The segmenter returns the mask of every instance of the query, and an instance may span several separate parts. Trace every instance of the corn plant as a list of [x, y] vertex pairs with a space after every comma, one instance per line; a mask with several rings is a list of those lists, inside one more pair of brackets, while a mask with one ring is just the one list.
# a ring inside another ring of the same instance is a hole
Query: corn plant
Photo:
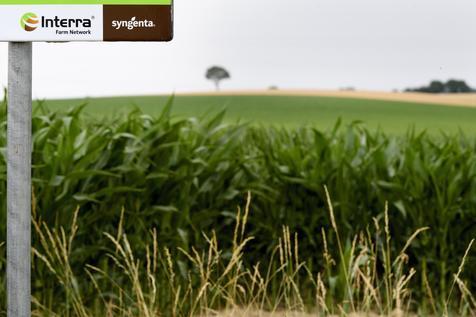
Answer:
[[[75, 234], [75, 246], [69, 255], [72, 271], [79, 272], [78, 287], [86, 287], [87, 274], [80, 269], [83, 262], [107, 272], [110, 263], [102, 255], [111, 241], [103, 232], [114, 232], [119, 226], [127, 235], [127, 241], [138, 257], [146, 257], [148, 244], [154, 242], [149, 229], [155, 228], [156, 239], [170, 249], [179, 248], [187, 252], [208, 246], [202, 232], [214, 232], [227, 257], [235, 244], [232, 234], [240, 198], [249, 190], [253, 198], [253, 217], [248, 220], [248, 232], [254, 239], [246, 244], [246, 261], [268, 265], [285, 228], [299, 236], [300, 257], [314, 275], [323, 267], [329, 267], [327, 293], [341, 300], [351, 297], [343, 264], [337, 273], [329, 265], [331, 259], [350, 258], [355, 235], [366, 231], [369, 225], [385, 218], [382, 208], [388, 200], [388, 232], [391, 240], [376, 240], [391, 254], [398, 254], [415, 229], [429, 227], [407, 252], [409, 265], [417, 270], [412, 280], [419, 282], [412, 295], [414, 299], [426, 298], [430, 288], [435, 306], [444, 307], [460, 263], [459, 259], [476, 233], [476, 139], [462, 133], [454, 135], [417, 133], [410, 129], [403, 137], [368, 130], [361, 122], [343, 126], [339, 120], [333, 129], [323, 131], [310, 127], [289, 130], [275, 127], [257, 127], [244, 124], [223, 124], [225, 112], [199, 118], [180, 119], [171, 116], [172, 97], [160, 116], [155, 117], [136, 111], [110, 118], [89, 116], [82, 111], [86, 105], [78, 105], [64, 112], [48, 112], [47, 103], [41, 103], [35, 110], [33, 122], [33, 176], [34, 218], [50, 228], [70, 230], [76, 209], [78, 230]], [[0, 240], [5, 241], [6, 152], [6, 99], [0, 105]], [[51, 293], [50, 299], [60, 291], [48, 277], [49, 271], [45, 263], [37, 263], [34, 291]], [[332, 228], [324, 185], [332, 192], [335, 225], [339, 228], [339, 237], [329, 234], [323, 239], [322, 230]], [[476, 287], [476, 270], [466, 270], [467, 290], [474, 293]], [[469, 253], [466, 267], [475, 267], [475, 257]], [[279, 284], [273, 284], [269, 291], [279, 293]], [[393, 284], [387, 280], [387, 296]], [[34, 236], [34, 246], [39, 247], [38, 236]], [[393, 268], [387, 259], [385, 271]], [[327, 249], [327, 257], [320, 256]]]

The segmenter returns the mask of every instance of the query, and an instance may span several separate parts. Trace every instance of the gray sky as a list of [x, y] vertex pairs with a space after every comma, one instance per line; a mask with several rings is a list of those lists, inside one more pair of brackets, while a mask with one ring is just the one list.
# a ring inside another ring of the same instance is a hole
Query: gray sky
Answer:
[[[476, 87], [476, 0], [175, 0], [175, 40], [171, 43], [76, 43], [58, 44], [36, 43], [34, 47], [34, 96], [39, 98], [150, 94], [208, 90], [214, 87], [203, 78], [206, 68], [214, 63], [230, 69], [233, 79], [223, 84], [223, 89], [259, 89], [274, 85], [284, 88], [331, 89], [349, 86], [370, 90], [390, 90], [425, 84], [431, 79], [460, 78]], [[7, 45], [0, 42], [0, 86], [5, 86], [7, 81]]]

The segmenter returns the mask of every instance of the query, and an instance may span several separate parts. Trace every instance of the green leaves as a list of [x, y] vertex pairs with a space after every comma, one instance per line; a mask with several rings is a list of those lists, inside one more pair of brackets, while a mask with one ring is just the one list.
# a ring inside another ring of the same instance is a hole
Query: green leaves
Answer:
[[[158, 228], [158, 237], [170, 246], [186, 247], [203, 243], [201, 232], [215, 232], [222, 246], [231, 246], [234, 212], [249, 189], [254, 200], [249, 220], [250, 234], [256, 237], [247, 247], [250, 258], [266, 261], [284, 225], [305, 238], [300, 241], [301, 257], [319, 269], [323, 263], [317, 248], [322, 248], [321, 228], [329, 227], [323, 185], [327, 185], [333, 197], [337, 222], [344, 240], [348, 240], [379, 216], [386, 201], [390, 201], [392, 248], [398, 251], [415, 229], [429, 226], [433, 236], [412, 248], [410, 258], [414, 267], [424, 266], [433, 274], [431, 286], [444, 292], [444, 284], [451, 280], [450, 272], [457, 271], [459, 256], [464, 253], [467, 244], [476, 234], [476, 144], [474, 138], [461, 135], [436, 137], [412, 131], [401, 137], [385, 135], [381, 132], [370, 132], [357, 122], [345, 127], [339, 119], [332, 130], [322, 131], [310, 128], [292, 130], [223, 124], [224, 112], [203, 118], [178, 119], [171, 116], [172, 98], [164, 106], [164, 112], [156, 118], [143, 114], [138, 110], [110, 119], [87, 117], [82, 111], [86, 105], [80, 105], [64, 113], [49, 113], [44, 104], [36, 109], [33, 124], [33, 174], [37, 216], [53, 227], [71, 224], [72, 211], [79, 205], [79, 229], [76, 245], [91, 246], [81, 253], [81, 258], [90, 263], [96, 261], [102, 246], [107, 244], [103, 234], [119, 224], [122, 207], [128, 216], [126, 224], [134, 249], [142, 253], [151, 228]], [[4, 150], [6, 144], [5, 101], [0, 106], [0, 240], [4, 241], [6, 174]], [[471, 281], [476, 281], [476, 272], [468, 272]], [[328, 240], [331, 253], [337, 241]]]

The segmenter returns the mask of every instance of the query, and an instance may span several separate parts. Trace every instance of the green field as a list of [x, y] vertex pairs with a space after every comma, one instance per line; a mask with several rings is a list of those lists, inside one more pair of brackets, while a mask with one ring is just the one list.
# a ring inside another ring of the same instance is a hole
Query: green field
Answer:
[[[269, 312], [277, 310], [304, 311], [321, 316], [351, 315], [355, 312], [377, 312], [381, 316], [476, 316], [476, 255], [476, 154], [474, 137], [382, 133], [355, 126], [318, 131], [312, 128], [279, 129], [249, 125], [222, 125], [221, 116], [193, 120], [172, 118], [169, 105], [158, 117], [134, 111], [125, 116], [109, 118], [115, 108], [95, 106], [85, 113], [83, 107], [63, 112], [36, 111], [32, 121], [32, 270], [33, 316], [211, 317], [219, 315], [204, 314], [232, 307], [259, 309]], [[7, 109], [5, 101], [0, 101], [0, 202], [7, 201]], [[0, 271], [0, 283], [5, 285], [7, 203], [0, 205]], [[5, 288], [0, 288], [0, 316], [5, 316], [6, 302]], [[93, 115], [95, 109], [101, 109], [103, 114]], [[394, 123], [390, 115], [384, 120]]]
[[[174, 114], [180, 117], [201, 116], [227, 109], [226, 121], [231, 122], [241, 121], [257, 124], [272, 124], [277, 126], [292, 127], [311, 125], [321, 128], [327, 128], [333, 125], [340, 116], [346, 122], [357, 121], [363, 121], [369, 129], [382, 128], [385, 132], [398, 133], [405, 132], [410, 127], [435, 133], [442, 131], [449, 133], [453, 133], [461, 130], [468, 134], [476, 133], [476, 108], [388, 101], [326, 97], [272, 96], [176, 96], [174, 103]], [[52, 110], [63, 109], [86, 102], [89, 103], [86, 111], [92, 114], [109, 115], [128, 111], [135, 106], [140, 107], [146, 114], [159, 115], [169, 96], [148, 96], [146, 97], [125, 97], [59, 100], [47, 100], [46, 105]]]

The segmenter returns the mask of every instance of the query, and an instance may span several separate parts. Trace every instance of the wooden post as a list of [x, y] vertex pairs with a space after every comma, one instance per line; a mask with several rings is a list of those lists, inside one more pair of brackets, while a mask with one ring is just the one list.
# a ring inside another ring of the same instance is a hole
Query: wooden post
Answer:
[[31, 311], [31, 176], [32, 128], [32, 43], [9, 43], [8, 95], [7, 148], [7, 317], [30, 317]]

